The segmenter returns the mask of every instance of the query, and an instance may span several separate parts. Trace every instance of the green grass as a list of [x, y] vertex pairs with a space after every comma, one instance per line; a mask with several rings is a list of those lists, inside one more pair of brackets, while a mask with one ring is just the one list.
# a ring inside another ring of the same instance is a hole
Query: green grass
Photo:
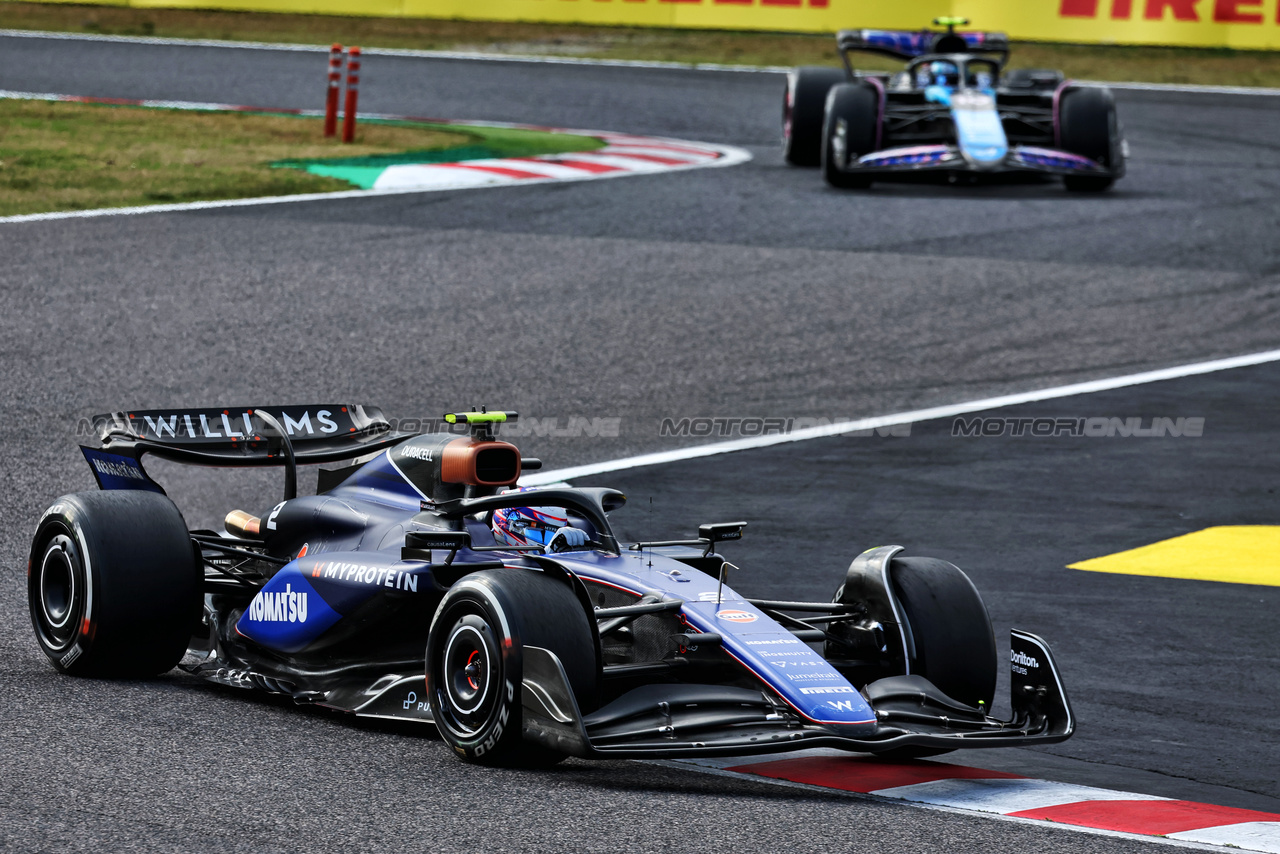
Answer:
[[350, 190], [354, 186], [346, 181], [312, 174], [300, 169], [271, 168], [277, 162], [401, 156], [414, 151], [423, 160], [463, 159], [469, 156], [524, 156], [591, 149], [604, 144], [593, 138], [519, 130], [374, 121], [360, 122], [355, 143], [346, 146], [323, 138], [321, 119], [267, 114], [154, 109], [61, 102], [0, 99], [0, 216], [58, 211]]
[[[0, 28], [48, 30], [71, 32], [318, 44], [337, 42], [374, 47], [455, 50], [618, 59], [781, 66], [837, 63], [832, 36], [793, 34], [414, 19], [152, 9], [0, 1]], [[1080, 79], [1280, 87], [1280, 51], [1238, 51], [1222, 49], [1096, 46], [1014, 43], [1014, 66], [1059, 68]], [[870, 70], [887, 70], [901, 65], [869, 56], [863, 65]]]

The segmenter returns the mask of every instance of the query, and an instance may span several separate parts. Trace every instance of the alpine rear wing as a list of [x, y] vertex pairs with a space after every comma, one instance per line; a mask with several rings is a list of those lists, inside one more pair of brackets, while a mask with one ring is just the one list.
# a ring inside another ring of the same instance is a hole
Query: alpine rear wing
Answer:
[[140, 489], [163, 492], [141, 467], [141, 458], [147, 454], [185, 464], [232, 467], [285, 466], [289, 469], [287, 492], [295, 491], [297, 464], [330, 463], [358, 458], [393, 446], [417, 434], [395, 430], [379, 409], [367, 405], [323, 405], [124, 411], [93, 416], [92, 423], [103, 448], [81, 447], [102, 489]]
[[1007, 57], [1009, 50], [1009, 42], [1006, 34], [998, 32], [970, 32], [904, 31], [857, 29], [838, 31], [837, 44], [842, 56], [851, 51], [870, 52], [904, 60], [910, 60], [923, 55], [938, 53], [997, 53]]

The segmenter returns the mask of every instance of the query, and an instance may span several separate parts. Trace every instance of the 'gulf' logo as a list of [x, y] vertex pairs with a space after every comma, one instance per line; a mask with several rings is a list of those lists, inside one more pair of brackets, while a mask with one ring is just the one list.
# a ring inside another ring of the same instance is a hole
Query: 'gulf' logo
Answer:
[[757, 615], [753, 613], [740, 610], [727, 609], [718, 611], [715, 616], [719, 619], [739, 623], [750, 623], [756, 621]]

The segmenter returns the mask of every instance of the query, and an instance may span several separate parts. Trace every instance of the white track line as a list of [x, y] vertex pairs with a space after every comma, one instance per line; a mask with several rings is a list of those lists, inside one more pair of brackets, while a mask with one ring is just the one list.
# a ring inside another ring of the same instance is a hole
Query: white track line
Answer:
[[941, 406], [841, 422], [798, 430], [785, 434], [752, 437], [636, 456], [537, 473], [521, 480], [521, 485], [534, 486], [645, 466], [659, 465], [727, 453], [813, 439], [823, 438], [903, 424], [934, 420], [1015, 405], [1092, 393], [1280, 361], [1280, 349], [1258, 353], [1190, 364], [1127, 375], [1011, 394]]
[[394, 188], [385, 190], [359, 190], [215, 201], [165, 204], [144, 206], [57, 212], [0, 217], [0, 224], [135, 215], [171, 212], [179, 212], [262, 205], [341, 199], [423, 192], [416, 188]]
[[[570, 57], [455, 51], [377, 48], [366, 48], [362, 55], [433, 59], [529, 63], [750, 73], [787, 73], [794, 69], [789, 66], [758, 66], [711, 63], [686, 63], [666, 61], [619, 60]], [[27, 30], [0, 29], [0, 37], [58, 39], [170, 46], [180, 46], [328, 53], [330, 46], [262, 42], [109, 35]], [[1280, 88], [1095, 81], [1081, 80], [1083, 84], [1139, 91], [1162, 91], [1198, 94], [1231, 94], [1265, 96], [1280, 96]]]
[[1086, 85], [1124, 90], [1143, 91], [1159, 91], [1198, 94], [1229, 94], [1255, 96], [1280, 96], [1280, 88], [1249, 87], [1189, 84], [1168, 84], [1133, 82], [1117, 82], [1080, 80], [1076, 82]]

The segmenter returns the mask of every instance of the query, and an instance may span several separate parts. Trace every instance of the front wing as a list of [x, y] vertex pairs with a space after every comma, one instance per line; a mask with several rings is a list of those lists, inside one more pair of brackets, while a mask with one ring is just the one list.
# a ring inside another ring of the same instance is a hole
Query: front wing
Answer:
[[549, 650], [525, 647], [523, 695], [525, 738], [562, 753], [587, 758], [760, 754], [821, 746], [875, 754], [902, 748], [960, 749], [1057, 743], [1071, 737], [1075, 721], [1048, 645], [1037, 636], [1014, 629], [1011, 639], [1011, 720], [1001, 721], [954, 702], [921, 677], [908, 675], [880, 680], [864, 689], [878, 719], [874, 728], [847, 729], [800, 720], [767, 691], [733, 687], [666, 684], [642, 686], [585, 717], [578, 709], [560, 660]]
[[[874, 681], [863, 690], [876, 716], [875, 722], [856, 726], [822, 724], [803, 718], [766, 686], [756, 689], [722, 685], [650, 684], [630, 691], [599, 710], [584, 715], [576, 703], [562, 664], [553, 651], [525, 646], [522, 692], [524, 738], [565, 754], [592, 759], [762, 754], [820, 747], [875, 754], [902, 748], [959, 749], [1046, 744], [1064, 741], [1074, 733], [1074, 720], [1058, 669], [1047, 644], [1037, 636], [1016, 630], [1011, 633], [1011, 719], [1001, 721], [946, 697], [927, 680], [910, 674]], [[217, 648], [190, 652], [182, 669], [221, 685], [265, 691], [363, 717], [432, 723], [420, 661], [392, 662], [306, 673], [289, 668], [245, 664]]]
[[1071, 175], [1120, 177], [1115, 171], [1083, 156], [1052, 148], [1024, 145], [1011, 146], [1008, 155], [998, 165], [973, 164], [966, 159], [958, 146], [951, 144], [931, 144], [891, 148], [863, 155], [840, 171], [852, 174], [875, 174], [912, 173], [928, 171], [987, 173], [1026, 172], [1065, 176]]

